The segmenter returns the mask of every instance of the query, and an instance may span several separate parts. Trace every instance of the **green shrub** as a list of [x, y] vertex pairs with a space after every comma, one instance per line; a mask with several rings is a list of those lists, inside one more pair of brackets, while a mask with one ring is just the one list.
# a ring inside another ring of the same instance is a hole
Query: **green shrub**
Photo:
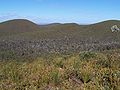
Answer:
[[56, 86], [60, 84], [61, 83], [61, 79], [60, 76], [61, 78], [59, 71], [53, 71], [53, 73], [52, 71], [50, 75], [51, 79], [51, 82]]
[[3, 60], [8, 60], [15, 59], [16, 55], [15, 56], [15, 52], [11, 51], [0, 51], [0, 55], [2, 60], [5, 59]]
[[89, 83], [87, 82], [91, 81], [91, 74], [90, 74], [86, 72], [82, 73], [81, 74], [81, 80], [85, 83]]
[[83, 52], [79, 54], [81, 60], [82, 59], [85, 60], [83, 59], [88, 59], [96, 57], [96, 54], [92, 52]]
[[4, 77], [8, 78], [15, 82], [19, 82], [21, 78], [20, 72], [19, 72], [18, 68], [19, 68], [17, 63], [15, 62], [11, 62], [7, 64], [3, 67], [2, 71], [2, 75], [3, 73]]
[[110, 62], [107, 60], [98, 60], [96, 63], [97, 67], [108, 68], [112, 67], [111, 66], [111, 62]]

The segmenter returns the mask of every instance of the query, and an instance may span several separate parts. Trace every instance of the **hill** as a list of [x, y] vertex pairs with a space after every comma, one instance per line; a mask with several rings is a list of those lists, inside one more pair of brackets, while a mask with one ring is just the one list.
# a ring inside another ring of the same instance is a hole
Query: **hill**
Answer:
[[28, 31], [32, 30], [30, 31], [34, 30], [38, 30], [39, 29], [38, 25], [28, 20], [22, 19], [14, 19], [16, 20], [11, 20], [4, 22], [0, 23], [0, 29], [2, 29], [8, 31], [9, 29], [9, 31], [13, 30], [13, 31], [15, 30], [20, 31], [18, 30], [22, 31], [25, 31], [30, 30]]
[[120, 26], [120, 21], [116, 20], [107, 20], [109, 21], [104, 21], [99, 23], [87, 25], [81, 25], [74, 23], [59, 24], [55, 25], [48, 25], [44, 26], [43, 30], [47, 32], [44, 33], [43, 31], [42, 35], [46, 34], [45, 35], [47, 39], [47, 37], [51, 38], [62, 37], [60, 38], [67, 36], [73, 38], [79, 38], [90, 39], [103, 40], [107, 39], [118, 40], [120, 39], [119, 37], [120, 33], [118, 32], [112, 32], [111, 29], [112, 26], [117, 25], [119, 28]]
[[81, 25], [74, 23], [69, 23], [63, 24], [57, 23], [46, 25], [38, 25], [30, 21], [21, 19], [16, 19], [18, 20], [12, 20], [1, 23], [0, 24], [0, 59], [7, 59], [15, 57], [19, 58], [24, 57], [31, 57], [33, 58], [37, 56], [42, 54], [55, 53], [68, 53], [84, 51], [101, 51], [115, 49], [119, 49], [120, 47], [120, 32], [112, 32], [111, 29], [112, 26], [117, 25], [119, 28], [120, 26], [120, 21], [114, 20], [110, 20], [94, 24], [88, 25]]
[[26, 32], [31, 32], [32, 31], [39, 30], [39, 26], [36, 24], [28, 20], [22, 19], [14, 19], [16, 20], [11, 20], [0, 23], [0, 36], [11, 35], [18, 34]]
[[64, 24], [56, 23], [45, 25], [38, 25], [28, 20], [20, 19], [14, 19], [16, 20], [12, 20], [0, 23], [0, 34], [3, 34], [0, 36], [2, 36], [9, 34], [10, 36], [12, 35], [16, 35], [17, 33], [18, 37], [22, 32], [22, 37], [26, 37], [29, 38], [33, 37], [34, 39], [34, 37], [41, 38], [62, 38], [67, 36], [73, 38], [71, 37], [78, 38], [90, 38], [95, 39], [93, 38], [97, 39], [110, 38], [116, 39], [115, 38], [119, 39], [118, 34], [119, 33], [115, 33], [111, 32], [111, 27], [114, 25], [118, 25], [116, 26], [120, 27], [120, 21], [116, 20], [112, 20], [104, 21], [99, 23], [88, 25], [81, 25], [74, 23], [66, 23]]

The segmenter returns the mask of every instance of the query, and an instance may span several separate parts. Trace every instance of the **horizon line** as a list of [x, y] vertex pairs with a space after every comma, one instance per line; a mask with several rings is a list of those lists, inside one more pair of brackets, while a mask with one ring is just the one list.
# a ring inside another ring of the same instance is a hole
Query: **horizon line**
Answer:
[[100, 20], [96, 22], [92, 23], [85, 23], [71, 22], [58, 22], [54, 21], [56, 22], [52, 21], [54, 22], [42, 23], [43, 22], [39, 23], [31, 19], [21, 18], [15, 18], [13, 19], [9, 19], [1, 21], [0, 22], [1, 23], [8, 22], [6, 21], [19, 20], [27, 20], [39, 25], [43, 25], [56, 24], [56, 23], [61, 24], [71, 24], [72, 23], [80, 25], [86, 25], [95, 24], [107, 21], [120, 21], [120, 19], [110, 19]]

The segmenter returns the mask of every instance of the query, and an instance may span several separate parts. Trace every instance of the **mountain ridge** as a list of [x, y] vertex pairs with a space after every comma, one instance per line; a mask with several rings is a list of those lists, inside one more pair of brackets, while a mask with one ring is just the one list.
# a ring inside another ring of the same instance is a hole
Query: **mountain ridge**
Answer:
[[79, 38], [83, 37], [88, 38], [95, 38], [97, 39], [102, 38], [115, 37], [116, 39], [116, 33], [114, 33], [111, 31], [111, 27], [114, 25], [118, 25], [116, 26], [120, 27], [120, 21], [118, 20], [109, 20], [93, 24], [87, 25], [80, 25], [76, 23], [67, 23], [63, 24], [59, 23], [54, 23], [46, 25], [39, 25], [31, 21], [24, 19], [13, 19], [15, 20], [11, 20], [4, 22], [0, 23], [0, 35], [5, 37], [9, 36], [11, 37], [13, 35], [22, 35], [20, 34], [24, 35], [20, 37], [25, 37], [32, 38], [30, 37], [47, 38], [60, 38], [58, 37], [62, 38], [66, 36], [71, 37]]
[[[101, 21], [96, 23], [89, 24], [85, 24], [71, 23], [54, 23], [44, 24], [44, 26], [47, 25], [55, 25], [53, 24], [60, 25], [66, 25], [70, 24], [79, 25], [93, 25], [103, 23], [108, 23], [109, 22], [114, 23], [112, 22], [116, 23], [114, 22], [120, 22], [120, 20], [103, 20], [105, 21]], [[8, 22], [13, 22], [17, 21], [20, 22], [21, 21], [30, 22], [38, 25], [37, 23], [34, 22], [30, 20], [24, 19], [11, 19], [13, 20], [9, 20], [1, 22], [0, 23], [1, 24]], [[39, 25], [42, 26], [40, 23]]]

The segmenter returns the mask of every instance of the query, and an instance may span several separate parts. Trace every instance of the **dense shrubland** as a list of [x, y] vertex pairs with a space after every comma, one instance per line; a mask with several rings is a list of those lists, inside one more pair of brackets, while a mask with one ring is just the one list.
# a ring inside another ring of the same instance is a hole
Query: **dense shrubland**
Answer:
[[120, 43], [116, 41], [111, 41], [107, 40], [109, 41], [89, 40], [90, 39], [86, 40], [69, 38], [65, 37], [66, 38], [56, 39], [35, 39], [29, 40], [31, 39], [26, 40], [22, 39], [18, 39], [14, 40], [15, 39], [10, 39], [0, 40], [0, 60], [6, 60], [20, 58], [20, 59], [23, 58], [33, 58], [33, 59], [37, 57], [38, 56], [45, 54], [50, 54], [57, 53], [61, 54], [70, 53], [78, 53], [82, 51], [101, 51], [115, 49], [119, 49], [120, 47]]
[[1, 61], [0, 64], [0, 90], [48, 90], [119, 90], [120, 88], [120, 51], [118, 50], [110, 50], [112, 51], [98, 52], [85, 52], [70, 54], [63, 55], [59, 54], [54, 54], [42, 56], [30, 61], [29, 60], [23, 61], [10, 60], [8, 61]]

